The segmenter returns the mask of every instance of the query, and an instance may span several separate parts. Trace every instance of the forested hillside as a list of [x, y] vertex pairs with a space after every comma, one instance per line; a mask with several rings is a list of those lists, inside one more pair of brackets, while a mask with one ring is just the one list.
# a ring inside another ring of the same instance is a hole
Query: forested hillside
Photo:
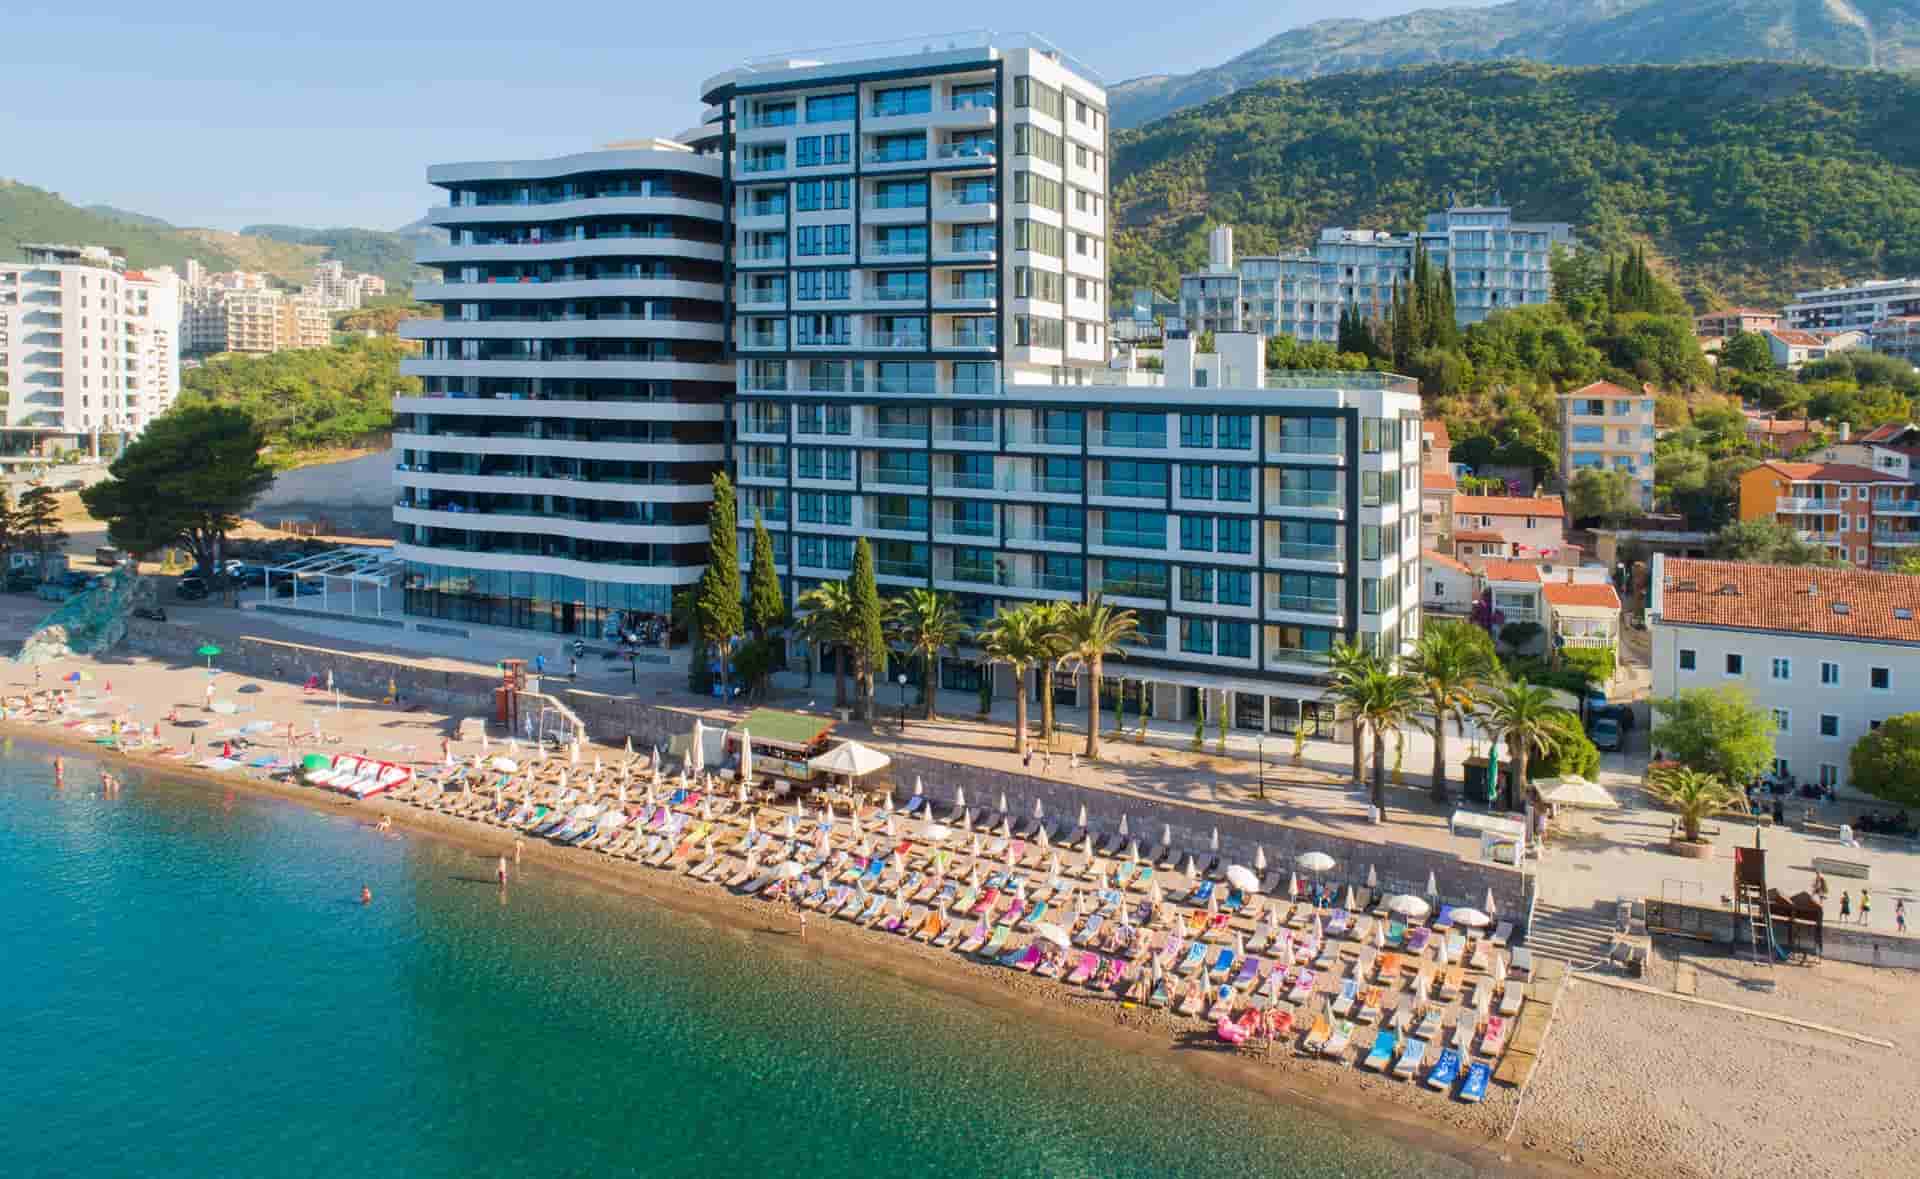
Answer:
[[1242, 254], [1307, 246], [1323, 225], [1410, 230], [1451, 192], [1482, 201], [1499, 193], [1524, 219], [1571, 222], [1587, 244], [1621, 251], [1640, 240], [1697, 305], [1724, 301], [1778, 304], [1796, 290], [1831, 280], [1920, 272], [1920, 80], [1888, 73], [1764, 63], [1571, 69], [1503, 63], [1412, 68], [1265, 84], [1114, 137], [1115, 290], [1141, 283], [1171, 293], [1177, 274], [1204, 261], [1204, 229], [1220, 221], [1236, 224]]

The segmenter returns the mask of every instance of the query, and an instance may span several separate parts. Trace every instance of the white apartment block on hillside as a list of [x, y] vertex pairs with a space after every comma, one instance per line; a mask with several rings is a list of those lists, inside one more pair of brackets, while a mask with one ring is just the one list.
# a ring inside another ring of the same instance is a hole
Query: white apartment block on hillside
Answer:
[[[1250, 731], [1330, 724], [1320, 702], [1331, 643], [1344, 637], [1399, 653], [1418, 634], [1419, 408], [1412, 381], [1385, 374], [1273, 374], [1258, 337], [1222, 335], [1218, 354], [1196, 355], [1191, 338], [1169, 339], [1163, 376], [1108, 367], [1105, 90], [1093, 73], [1038, 38], [966, 35], [754, 61], [707, 81], [703, 123], [677, 137], [553, 160], [446, 165], [429, 170], [451, 201], [429, 215], [453, 240], [420, 253], [444, 278], [414, 292], [446, 307], [446, 319], [405, 325], [428, 353], [403, 365], [426, 385], [420, 398], [399, 400], [400, 556], [407, 561], [407, 610], [452, 621], [596, 636], [634, 614], [665, 615], [672, 590], [701, 576], [709, 476], [723, 462], [739, 487], [742, 556], [756, 515], [768, 526], [788, 599], [848, 571], [857, 538], [871, 543], [882, 592], [941, 589], [976, 623], [1015, 603], [1104, 595], [1139, 612], [1142, 635], [1100, 686], [1177, 719], [1200, 707]], [[981, 661], [969, 650], [935, 669], [941, 687], [973, 690]], [[1065, 699], [1090, 689], [1063, 674]]]
[[1693, 688], [1738, 687], [1773, 722], [1776, 773], [1845, 789], [1852, 745], [1890, 716], [1911, 711], [1920, 687], [1920, 577], [1862, 570], [1684, 560], [1655, 555], [1650, 579], [1653, 695], [1659, 700]]
[[68, 446], [97, 449], [101, 435], [131, 437], [174, 402], [180, 386], [180, 280], [171, 270], [127, 271], [122, 258], [99, 247], [25, 245], [23, 262], [0, 262], [0, 384], [9, 394], [4, 410], [5, 450], [11, 455]]
[[342, 262], [330, 259], [315, 263], [310, 280], [301, 293], [311, 302], [329, 311], [352, 310], [361, 307], [366, 300], [386, 293], [385, 280], [375, 275], [348, 271]]
[[1920, 277], [1871, 281], [1845, 286], [1801, 292], [1783, 310], [1786, 328], [1803, 332], [1857, 330], [1865, 332], [1891, 316], [1920, 314]]

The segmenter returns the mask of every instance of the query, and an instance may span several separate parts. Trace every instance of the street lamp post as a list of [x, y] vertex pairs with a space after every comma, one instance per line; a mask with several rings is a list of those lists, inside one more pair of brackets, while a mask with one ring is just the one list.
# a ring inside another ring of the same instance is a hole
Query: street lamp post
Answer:
[[1255, 737], [1259, 770], [1258, 775], [1258, 796], [1261, 801], [1265, 801], [1264, 758], [1264, 734], [1260, 734]]
[[900, 691], [900, 716], [899, 723], [900, 731], [904, 733], [906, 725], [906, 688], [908, 681], [908, 676], [903, 672], [896, 676]]

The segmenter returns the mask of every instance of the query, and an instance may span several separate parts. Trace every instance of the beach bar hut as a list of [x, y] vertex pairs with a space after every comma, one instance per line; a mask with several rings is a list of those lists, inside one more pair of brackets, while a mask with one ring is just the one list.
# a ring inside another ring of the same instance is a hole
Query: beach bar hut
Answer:
[[726, 758], [737, 760], [740, 754], [742, 734], [747, 734], [751, 744], [751, 770], [756, 779], [782, 779], [795, 784], [810, 783], [818, 773], [810, 767], [811, 761], [827, 751], [835, 719], [830, 717], [760, 707], [750, 713], [737, 729], [727, 733], [724, 751]]

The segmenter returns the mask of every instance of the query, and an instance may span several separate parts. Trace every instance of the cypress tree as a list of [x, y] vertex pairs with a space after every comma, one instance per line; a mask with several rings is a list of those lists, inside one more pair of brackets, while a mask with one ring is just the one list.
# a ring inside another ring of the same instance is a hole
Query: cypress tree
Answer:
[[848, 646], [854, 659], [857, 677], [856, 693], [859, 715], [871, 720], [876, 675], [882, 673], [887, 650], [883, 630], [883, 609], [879, 596], [872, 553], [867, 538], [861, 537], [856, 542], [849, 582], [850, 610]]
[[1436, 345], [1446, 348], [1456, 347], [1460, 341], [1457, 325], [1453, 283], [1449, 266], [1442, 266], [1436, 280], [1436, 303], [1432, 318]]
[[758, 511], [755, 512], [752, 560], [749, 573], [749, 596], [748, 623], [755, 637], [763, 640], [783, 627], [787, 620], [786, 604], [777, 573], [773, 544]]
[[740, 571], [738, 565], [737, 511], [733, 485], [722, 470], [713, 476], [713, 500], [709, 513], [709, 555], [707, 567], [701, 578], [696, 605], [702, 639], [718, 650], [723, 700], [727, 697], [728, 655], [731, 642], [742, 634], [745, 628]]

